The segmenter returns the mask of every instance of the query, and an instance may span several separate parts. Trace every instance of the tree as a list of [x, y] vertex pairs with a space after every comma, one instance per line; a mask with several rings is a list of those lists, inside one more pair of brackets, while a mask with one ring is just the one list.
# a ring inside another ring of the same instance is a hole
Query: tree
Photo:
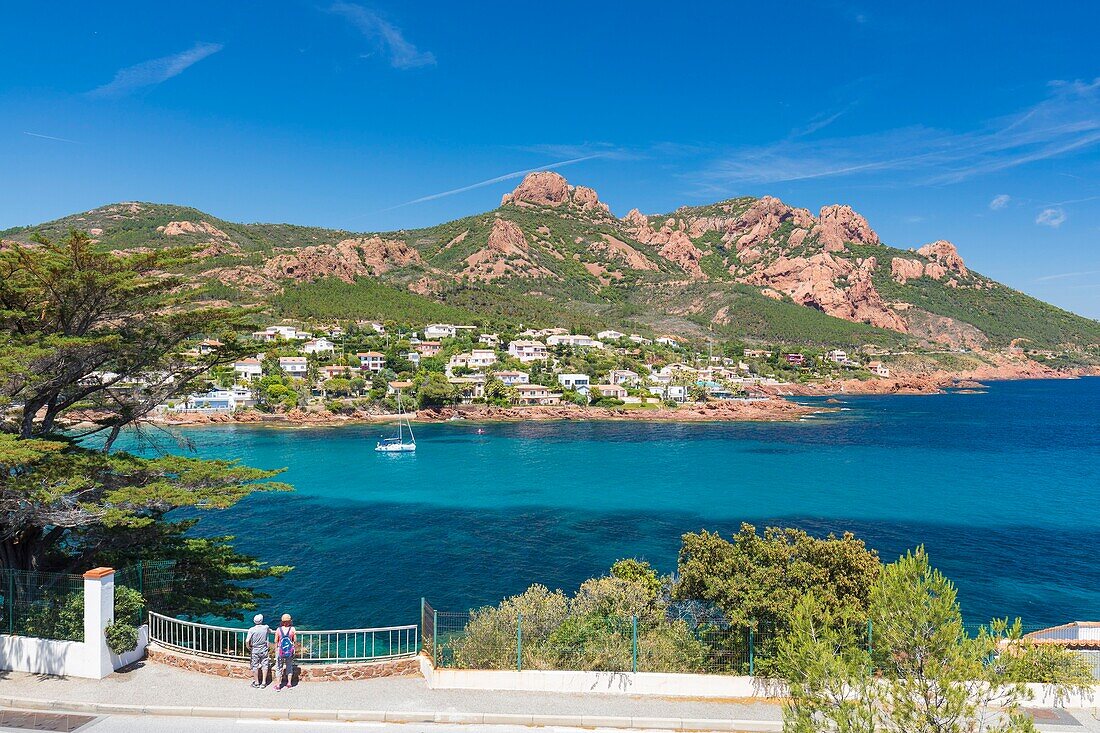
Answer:
[[[277, 474], [232, 463], [175, 456], [144, 458], [111, 449], [123, 428], [140, 426], [157, 406], [172, 398], [207, 389], [211, 370], [229, 364], [250, 351], [235, 335], [247, 326], [248, 310], [205, 307], [180, 278], [166, 273], [187, 258], [188, 250], [162, 250], [130, 254], [98, 250], [85, 234], [75, 231], [58, 244], [37, 237], [33, 245], [6, 245], [0, 251], [0, 563], [12, 569], [74, 571], [98, 564], [122, 565], [145, 558], [171, 559], [205, 568], [203, 581], [192, 584], [183, 575], [179, 587], [199, 604], [241, 600], [245, 605], [254, 595], [236, 582], [285, 573], [231, 552], [223, 540], [193, 540], [184, 536], [195, 520], [167, 519], [173, 509], [210, 510], [229, 507], [254, 491], [290, 488], [268, 480]], [[216, 335], [223, 345], [204, 353], [194, 348], [198, 339]]]
[[805, 593], [813, 591], [822, 605], [835, 611], [851, 610], [865, 621], [870, 591], [877, 578], [880, 565], [877, 555], [851, 534], [816, 538], [799, 529], [768, 527], [761, 536], [751, 524], [743, 524], [731, 542], [710, 531], [683, 535], [678, 565], [679, 581], [674, 592], [679, 599], [704, 601], [716, 605], [732, 625], [780, 631], [787, 626], [792, 610]]
[[335, 377], [325, 381], [323, 385], [325, 390], [326, 394], [337, 396], [348, 396], [351, 392], [351, 380], [341, 377]]
[[[1033, 722], [1020, 707], [1029, 695], [1024, 684], [1039, 666], [1058, 695], [1075, 686], [1091, 684], [1091, 674], [1065, 651], [1029, 645], [1022, 640], [1020, 621], [995, 620], [971, 636], [965, 631], [953, 584], [931, 566], [923, 547], [882, 568], [870, 595], [870, 617], [874, 634], [872, 649], [862, 631], [864, 623], [847, 609], [835, 611], [810, 592], [792, 609], [789, 632], [780, 639], [777, 669], [790, 688], [790, 701], [784, 713], [784, 730], [790, 733], [904, 731], [908, 733], [967, 733], [978, 730], [1018, 733], [1035, 730]], [[1063, 658], [1049, 665], [1054, 656]]]
[[441, 406], [452, 403], [456, 397], [456, 389], [443, 374], [432, 372], [421, 385], [418, 391], [419, 404], [426, 407], [435, 406]]

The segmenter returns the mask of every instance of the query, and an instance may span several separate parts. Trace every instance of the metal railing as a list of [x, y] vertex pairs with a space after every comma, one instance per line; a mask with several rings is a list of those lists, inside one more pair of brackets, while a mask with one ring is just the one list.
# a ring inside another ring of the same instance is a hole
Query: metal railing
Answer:
[[[363, 662], [415, 656], [419, 651], [418, 625], [412, 625], [342, 630], [297, 630], [295, 661], [308, 664]], [[150, 639], [162, 647], [194, 655], [231, 660], [246, 660], [249, 656], [246, 640], [247, 630], [186, 621], [150, 612], [149, 617]], [[268, 637], [273, 642], [273, 630]]]

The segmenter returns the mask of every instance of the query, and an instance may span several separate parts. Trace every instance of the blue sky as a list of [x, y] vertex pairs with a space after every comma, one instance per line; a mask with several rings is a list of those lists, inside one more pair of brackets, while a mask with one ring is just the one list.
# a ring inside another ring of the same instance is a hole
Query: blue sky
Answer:
[[430, 3], [311, 1], [212, 3], [27, 3], [5, 9], [0, 70], [0, 227], [34, 223], [122, 199], [187, 204], [232, 221], [278, 221], [365, 230], [423, 226], [492, 208], [525, 170], [556, 166], [572, 182], [593, 186], [619, 216], [635, 206], [650, 214], [739, 195], [771, 194], [814, 211], [829, 203], [848, 203], [864, 214], [887, 243], [908, 248], [941, 238], [952, 240], [973, 268], [1073, 311], [1100, 318], [1100, 59], [1094, 47], [1100, 8], [1087, 3], [713, 3]]

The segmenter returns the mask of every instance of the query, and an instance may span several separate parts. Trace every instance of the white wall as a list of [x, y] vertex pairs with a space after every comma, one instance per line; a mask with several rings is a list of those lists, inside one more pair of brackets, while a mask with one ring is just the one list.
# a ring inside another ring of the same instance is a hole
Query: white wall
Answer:
[[113, 621], [114, 599], [114, 571], [109, 569], [97, 569], [84, 575], [84, 642], [61, 641], [10, 635], [0, 635], [0, 670], [59, 676], [68, 676], [101, 679], [116, 670], [141, 658], [149, 641], [149, 628], [143, 624], [138, 631], [138, 643], [135, 649], [120, 655], [114, 654], [107, 646], [104, 630]]
[[84, 669], [85, 647], [83, 642], [49, 640], [36, 638], [10, 635], [0, 635], [0, 670], [60, 676], [82, 676], [75, 673]]

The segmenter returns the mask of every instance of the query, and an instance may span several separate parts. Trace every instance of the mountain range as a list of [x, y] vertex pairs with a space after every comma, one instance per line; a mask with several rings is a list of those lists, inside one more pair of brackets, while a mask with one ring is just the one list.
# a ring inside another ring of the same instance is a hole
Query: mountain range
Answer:
[[0, 240], [27, 242], [35, 232], [54, 239], [74, 228], [86, 231], [103, 246], [122, 251], [188, 244], [195, 250], [183, 268], [209, 299], [262, 305], [277, 316], [313, 319], [386, 318], [405, 321], [462, 319], [503, 325], [562, 326], [591, 331], [606, 327], [685, 336], [820, 345], [903, 344], [991, 349], [1022, 342], [1036, 347], [1078, 350], [1100, 343], [1100, 322], [1064, 311], [983, 276], [966, 264], [953, 244], [943, 239], [908, 250], [885, 245], [864, 217], [845, 205], [825, 205], [815, 214], [769, 196], [736, 198], [661, 214], [644, 214], [636, 209], [617, 218], [592, 188], [571, 185], [556, 172], [530, 173], [494, 210], [423, 229], [365, 233], [281, 224], [237, 224], [182, 206], [133, 202], [112, 204], [50, 222], [0, 232]]

